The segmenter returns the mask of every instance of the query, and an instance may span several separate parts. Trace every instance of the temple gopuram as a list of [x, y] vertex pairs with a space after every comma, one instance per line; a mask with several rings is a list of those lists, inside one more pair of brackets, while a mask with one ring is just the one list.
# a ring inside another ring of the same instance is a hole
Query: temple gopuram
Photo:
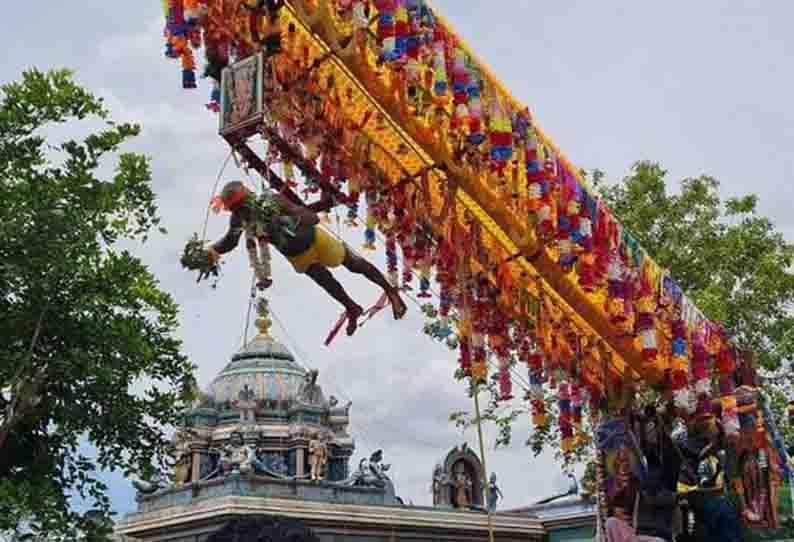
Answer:
[[[488, 539], [488, 516], [483, 498], [483, 471], [478, 457], [464, 445], [454, 448], [434, 472], [434, 486], [438, 488], [433, 507], [406, 506], [397, 495], [381, 450], [372, 451], [351, 465], [356, 446], [349, 430], [351, 406], [323, 393], [316, 371], [302, 368], [288, 349], [271, 337], [261, 321], [259, 334], [238, 351], [197, 400], [176, 432], [174, 466], [170, 477], [155, 481], [134, 480], [139, 508], [116, 525], [117, 536], [123, 540], [183, 542], [216, 542], [230, 540], [284, 540], [329, 542], [420, 541], [483, 541]], [[500, 542], [544, 540], [543, 523], [520, 514], [491, 514], [494, 531]]]

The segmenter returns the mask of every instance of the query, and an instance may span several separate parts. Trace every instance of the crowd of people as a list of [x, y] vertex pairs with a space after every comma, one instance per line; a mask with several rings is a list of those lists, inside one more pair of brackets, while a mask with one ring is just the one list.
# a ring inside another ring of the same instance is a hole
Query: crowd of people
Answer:
[[726, 438], [720, 421], [713, 415], [702, 416], [683, 424], [664, 408], [648, 407], [640, 414], [630, 415], [622, 426], [625, 430], [611, 461], [614, 474], [607, 500], [607, 516], [605, 527], [607, 542], [710, 542], [744, 542], [741, 513], [727, 495], [726, 475], [734, 451]]

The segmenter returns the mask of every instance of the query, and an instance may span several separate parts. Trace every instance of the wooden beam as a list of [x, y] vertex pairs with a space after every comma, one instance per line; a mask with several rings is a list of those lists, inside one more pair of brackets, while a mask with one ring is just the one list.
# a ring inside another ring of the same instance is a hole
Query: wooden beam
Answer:
[[293, 159], [297, 153], [278, 136], [270, 137], [268, 139], [302, 171], [306, 175], [310, 177], [321, 187], [321, 200], [307, 205], [300, 196], [295, 193], [284, 180], [274, 172], [269, 167], [244, 140], [240, 140], [234, 136], [226, 136], [227, 141], [240, 155], [247, 164], [261, 175], [273, 189], [277, 190], [294, 203], [308, 208], [315, 212], [325, 212], [341, 203], [347, 203], [349, 197], [338, 189], [328, 177], [322, 175], [313, 165], [310, 161], [300, 157], [300, 163]]

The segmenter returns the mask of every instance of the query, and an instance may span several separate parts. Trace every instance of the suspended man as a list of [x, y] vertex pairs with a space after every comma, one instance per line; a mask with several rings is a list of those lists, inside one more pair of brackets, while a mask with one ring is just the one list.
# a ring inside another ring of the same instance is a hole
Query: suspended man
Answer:
[[[317, 214], [304, 206], [296, 204], [280, 193], [269, 193], [257, 198], [241, 181], [234, 181], [225, 185], [217, 201], [220, 206], [231, 213], [228, 231], [221, 239], [208, 248], [211, 260], [217, 261], [220, 255], [230, 252], [237, 246], [244, 231], [260, 232], [278, 251], [284, 255], [298, 273], [306, 274], [345, 307], [348, 319], [346, 332], [350, 336], [356, 331], [359, 317], [365, 312], [347, 293], [329, 270], [340, 265], [357, 274], [363, 275], [372, 282], [382, 288], [392, 307], [394, 318], [401, 319], [407, 310], [397, 288], [391, 285], [385, 277], [375, 266], [356, 254], [342, 242], [334, 238], [324, 229], [318, 226], [319, 218]], [[270, 280], [259, 280], [259, 289], [265, 289], [270, 286]]]

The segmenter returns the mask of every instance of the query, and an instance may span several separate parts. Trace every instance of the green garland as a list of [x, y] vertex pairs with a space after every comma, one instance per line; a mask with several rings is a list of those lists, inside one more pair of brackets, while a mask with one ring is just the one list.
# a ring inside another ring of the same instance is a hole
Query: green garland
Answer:
[[284, 211], [280, 202], [269, 193], [266, 192], [259, 196], [250, 192], [247, 197], [247, 204], [253, 209], [256, 219], [268, 225], [282, 216]]
[[285, 215], [283, 207], [279, 201], [269, 193], [266, 192], [259, 196], [253, 194], [249, 194], [247, 201], [253, 211], [253, 215], [255, 218], [255, 224], [250, 227], [260, 226], [267, 233], [273, 243], [277, 246], [282, 246], [288, 239], [296, 237], [296, 230], [297, 224], [295, 218]]

